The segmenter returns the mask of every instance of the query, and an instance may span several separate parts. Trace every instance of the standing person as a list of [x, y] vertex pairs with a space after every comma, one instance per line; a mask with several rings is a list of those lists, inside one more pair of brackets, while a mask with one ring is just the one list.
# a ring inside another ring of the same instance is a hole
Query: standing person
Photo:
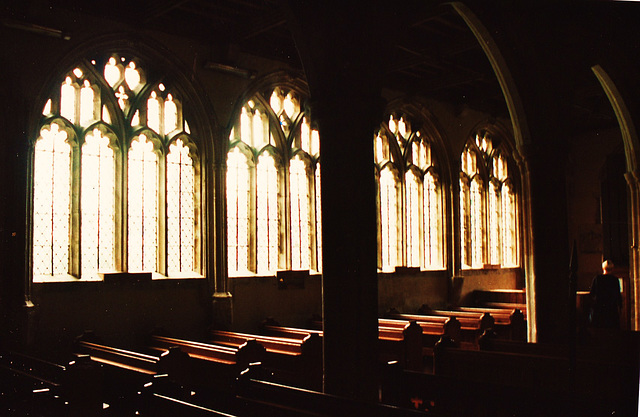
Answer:
[[593, 327], [620, 329], [620, 312], [622, 301], [619, 280], [612, 272], [614, 268], [614, 263], [606, 259], [602, 264], [603, 273], [595, 276], [592, 282], [590, 291], [591, 303], [590, 323]]

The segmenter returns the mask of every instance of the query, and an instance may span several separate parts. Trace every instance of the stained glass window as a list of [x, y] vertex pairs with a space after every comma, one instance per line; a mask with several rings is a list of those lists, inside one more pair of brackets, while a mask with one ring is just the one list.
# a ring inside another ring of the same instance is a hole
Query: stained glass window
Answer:
[[276, 167], [274, 158], [270, 155], [265, 153], [258, 158], [257, 173], [257, 272], [260, 274], [271, 274], [275, 273], [278, 267], [278, 253], [279, 243], [278, 239], [279, 227], [278, 186], [278, 172]]
[[57, 123], [43, 128], [35, 145], [34, 166], [33, 229], [33, 275], [65, 275], [69, 273], [70, 253], [70, 241], [71, 147], [67, 141], [68, 137], [66, 132]]
[[507, 160], [504, 153], [504, 146], [496, 146], [490, 134], [482, 130], [475, 136], [475, 140], [466, 146], [461, 158], [461, 209], [460, 216], [462, 260], [463, 268], [483, 268], [485, 263], [496, 266], [509, 267], [518, 266], [518, 246], [517, 201], [509, 175]]
[[501, 227], [500, 223], [501, 213], [500, 186], [493, 181], [489, 183], [488, 208], [488, 241], [489, 263], [495, 265], [499, 265], [501, 261]]
[[518, 266], [518, 236], [517, 213], [516, 197], [510, 182], [505, 182], [502, 187], [502, 224], [503, 238], [502, 242], [503, 260], [503, 266], [510, 267], [514, 267]]
[[311, 249], [310, 245], [311, 223], [311, 216], [309, 190], [310, 185], [305, 162], [297, 155], [290, 163], [291, 235], [291, 243], [292, 269], [297, 270], [302, 270], [309, 269], [311, 265]]
[[422, 202], [420, 196], [421, 182], [417, 175], [413, 171], [409, 170], [405, 176], [405, 187], [406, 195], [405, 199], [406, 205], [406, 247], [407, 257], [406, 266], [413, 267], [421, 267], [421, 220], [422, 212], [421, 208]]
[[94, 274], [99, 271], [111, 271], [115, 269], [114, 261], [115, 239], [115, 164], [114, 153], [110, 146], [110, 139], [95, 128], [92, 133], [86, 136], [82, 149], [81, 175], [82, 179], [81, 200], [82, 213], [81, 217], [82, 237], [81, 249], [82, 275]]
[[423, 200], [424, 248], [424, 267], [427, 269], [439, 269], [444, 268], [444, 249], [442, 243], [442, 213], [440, 189], [436, 178], [430, 170], [424, 175], [423, 190]]
[[381, 247], [381, 264], [382, 270], [387, 272], [392, 271], [398, 266], [398, 182], [395, 173], [388, 167], [381, 171], [380, 176], [380, 213]]
[[158, 237], [157, 233], [158, 221], [158, 156], [154, 151], [154, 144], [143, 133], [131, 143], [128, 155], [128, 269], [135, 272], [144, 271], [156, 272], [157, 264], [157, 253]]
[[285, 88], [277, 87], [264, 93], [258, 93], [245, 103], [241, 108], [229, 136], [230, 149], [227, 158], [227, 225], [228, 271], [231, 276], [251, 274], [274, 275], [278, 269], [319, 271], [321, 267], [321, 222], [319, 171], [319, 137], [311, 122], [301, 109], [301, 97], [298, 92]]
[[[145, 90], [146, 72], [139, 68], [136, 61], [115, 54], [110, 56], [88, 60], [62, 76], [59, 85], [59, 93], [55, 93], [43, 103], [43, 115], [55, 118], [42, 126], [33, 148], [32, 265], [34, 280], [39, 281], [74, 278], [99, 279], [102, 272], [123, 271], [148, 271], [160, 274], [198, 274], [199, 233], [197, 229], [198, 199], [197, 149], [186, 128], [183, 133], [182, 102], [162, 82]], [[156, 133], [137, 133], [135, 137], [121, 137], [115, 132], [128, 132], [132, 126], [139, 132], [141, 128], [151, 129]], [[69, 137], [67, 132], [83, 132], [79, 137]], [[93, 124], [94, 128], [85, 132], [86, 126]], [[166, 259], [158, 259], [159, 254], [166, 255]]]
[[479, 158], [474, 150], [467, 146], [461, 157], [461, 164], [462, 170], [460, 184], [460, 217], [462, 261], [463, 267], [472, 268], [482, 268], [484, 264], [485, 230], [484, 187], [478, 166], [478, 160]]
[[194, 229], [195, 225], [194, 186], [194, 172], [193, 161], [190, 155], [190, 150], [181, 139], [178, 139], [169, 146], [169, 152], [167, 156], [167, 167], [166, 171], [167, 179], [167, 267], [169, 274], [179, 272], [190, 272], [194, 270]]
[[316, 206], [315, 204], [316, 221], [315, 225], [316, 229], [316, 245], [317, 249], [316, 264], [316, 270], [320, 272], [322, 271], [322, 221], [321, 198], [320, 164], [316, 164], [315, 181], [315, 188]]
[[229, 274], [249, 273], [249, 244], [250, 218], [249, 214], [250, 190], [250, 172], [247, 158], [237, 147], [228, 153], [227, 160], [227, 229], [228, 263]]

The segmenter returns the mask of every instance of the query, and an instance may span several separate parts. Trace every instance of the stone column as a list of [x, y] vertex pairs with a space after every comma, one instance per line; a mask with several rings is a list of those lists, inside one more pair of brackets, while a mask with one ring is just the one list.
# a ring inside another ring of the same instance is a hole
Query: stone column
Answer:
[[[228, 289], [227, 243], [226, 224], [226, 153], [223, 148], [214, 146], [215, 155], [211, 158], [215, 161], [208, 170], [210, 183], [209, 188], [211, 199], [207, 206], [211, 208], [209, 218], [208, 232], [210, 248], [208, 248], [209, 258], [208, 272], [209, 276], [213, 277], [212, 287], [212, 325], [218, 328], [230, 328], [233, 322], [233, 311], [232, 296]], [[224, 135], [220, 134], [214, 140], [218, 140]]]
[[312, 123], [317, 123], [320, 136], [322, 208], [324, 355], [324, 389], [327, 393], [374, 401], [378, 398], [377, 374], [378, 312], [376, 191], [374, 169], [373, 140], [374, 129], [382, 121], [383, 103], [380, 97], [382, 72], [379, 57], [388, 55], [390, 35], [379, 28], [379, 16], [396, 17], [394, 6], [382, 1], [375, 1], [364, 7], [354, 2], [344, 2], [338, 9], [326, 3], [289, 1], [283, 3], [310, 89]]

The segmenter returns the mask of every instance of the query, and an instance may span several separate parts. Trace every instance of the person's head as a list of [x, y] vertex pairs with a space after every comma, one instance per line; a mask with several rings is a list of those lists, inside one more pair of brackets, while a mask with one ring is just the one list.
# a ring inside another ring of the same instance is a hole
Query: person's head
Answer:
[[602, 264], [602, 269], [604, 274], [607, 274], [612, 273], [612, 272], [614, 268], [614, 263], [610, 260], [605, 260]]

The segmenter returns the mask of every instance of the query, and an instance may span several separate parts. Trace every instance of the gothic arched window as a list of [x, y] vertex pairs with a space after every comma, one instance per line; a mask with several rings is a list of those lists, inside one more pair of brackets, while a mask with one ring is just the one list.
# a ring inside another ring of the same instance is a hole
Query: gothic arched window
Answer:
[[379, 266], [382, 271], [391, 272], [398, 266], [416, 267], [425, 270], [444, 269], [443, 216], [442, 187], [435, 160], [431, 138], [420, 129], [413, 129], [409, 116], [392, 114], [387, 123], [382, 124], [374, 139], [375, 162], [378, 169], [379, 211]]
[[517, 200], [510, 171], [505, 147], [497, 146], [489, 133], [483, 130], [476, 134], [474, 140], [468, 142], [461, 156], [460, 189], [460, 231], [462, 267], [476, 269], [491, 265], [505, 267], [518, 267], [518, 229], [517, 216], [518, 211]]
[[309, 119], [301, 108], [301, 94], [293, 89], [276, 87], [261, 93], [257, 93], [241, 107], [229, 137], [229, 151], [227, 155], [227, 224], [228, 270], [230, 276], [256, 274], [265, 276], [274, 275], [279, 269], [321, 271], [320, 188], [319, 139], [317, 130], [312, 128]]
[[34, 282], [70, 278], [99, 279], [101, 274], [113, 272], [151, 272], [163, 276], [200, 275], [197, 192], [199, 179], [197, 147], [191, 138], [188, 125], [182, 116], [182, 103], [163, 83], [147, 84], [147, 71], [140, 68], [138, 60], [114, 54], [80, 63], [63, 76], [44, 107], [40, 133], [33, 146], [32, 213], [32, 269]]

